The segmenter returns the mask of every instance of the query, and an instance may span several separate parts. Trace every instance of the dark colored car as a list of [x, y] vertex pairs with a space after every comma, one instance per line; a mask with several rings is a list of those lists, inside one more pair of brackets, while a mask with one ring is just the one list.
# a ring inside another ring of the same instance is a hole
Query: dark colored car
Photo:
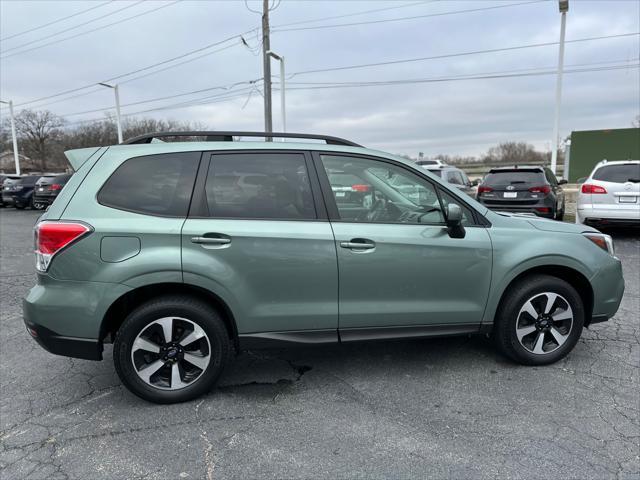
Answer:
[[565, 210], [565, 195], [561, 185], [566, 184], [566, 180], [558, 180], [549, 168], [536, 166], [515, 166], [495, 168], [491, 169], [478, 188], [477, 199], [487, 207], [493, 210], [508, 212], [525, 213], [532, 213], [539, 216], [558, 220], [562, 220]]
[[4, 207], [8, 205], [13, 205], [11, 196], [8, 192], [6, 196], [4, 194], [5, 189], [4, 188], [6, 182], [7, 190], [10, 186], [10, 185], [16, 182], [20, 179], [20, 175], [8, 175], [2, 174], [0, 177], [0, 207]]
[[34, 207], [33, 202], [33, 195], [36, 183], [42, 176], [40, 175], [30, 175], [21, 177], [18, 180], [3, 188], [3, 202], [13, 204], [14, 208], [22, 209], [29, 207]]
[[422, 166], [430, 172], [438, 176], [448, 183], [455, 187], [459, 190], [471, 196], [474, 196], [474, 187], [479, 183], [476, 181], [471, 182], [465, 172], [458, 168], [446, 165], [443, 166], [433, 165]]
[[53, 202], [69, 179], [71, 178], [71, 174], [64, 174], [53, 177], [41, 177], [36, 183], [34, 192], [33, 203], [36, 208], [45, 208]]

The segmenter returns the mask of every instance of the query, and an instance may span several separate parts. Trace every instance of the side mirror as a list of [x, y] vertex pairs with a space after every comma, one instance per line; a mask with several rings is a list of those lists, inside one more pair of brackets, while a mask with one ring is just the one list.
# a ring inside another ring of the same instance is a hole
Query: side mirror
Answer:
[[479, 179], [475, 179], [471, 182], [471, 186], [478, 186], [480, 182]]
[[568, 183], [569, 182], [565, 179], [560, 179], [558, 182], [559, 185], [564, 185]]
[[466, 232], [462, 224], [463, 215], [461, 207], [458, 205], [453, 203], [449, 203], [447, 207], [447, 218], [446, 222], [449, 236], [452, 238], [465, 238]]

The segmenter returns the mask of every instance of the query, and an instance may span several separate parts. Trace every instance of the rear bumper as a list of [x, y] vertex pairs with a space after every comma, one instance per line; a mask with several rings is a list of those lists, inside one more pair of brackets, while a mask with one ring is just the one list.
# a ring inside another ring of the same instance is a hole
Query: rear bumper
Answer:
[[47, 195], [48, 194], [42, 195], [34, 194], [34, 203], [47, 204], [51, 204], [56, 197], [57, 196]]
[[102, 345], [98, 340], [74, 337], [62, 336], [42, 326], [30, 323], [25, 319], [25, 325], [29, 334], [46, 350], [53, 354], [89, 360], [102, 360]]
[[577, 208], [576, 221], [580, 223], [597, 226], [608, 225], [633, 225], [637, 226], [640, 225], [640, 205], [630, 208], [605, 208], [594, 206], [590, 204], [578, 204]]
[[[483, 204], [489, 209], [497, 212], [518, 213], [529, 213], [538, 216], [546, 218], [554, 218], [554, 213], [552, 207], [540, 206], [539, 207], [533, 206], [519, 207], [510, 205], [506, 206], [489, 205]], [[536, 208], [547, 208], [550, 210], [547, 212], [541, 212], [536, 210]]]

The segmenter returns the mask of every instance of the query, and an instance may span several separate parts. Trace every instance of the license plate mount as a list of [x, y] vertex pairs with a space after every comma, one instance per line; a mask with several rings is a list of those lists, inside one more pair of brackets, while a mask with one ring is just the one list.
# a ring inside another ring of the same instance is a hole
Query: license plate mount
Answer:
[[636, 203], [638, 197], [634, 196], [620, 196], [619, 199], [619, 203]]
[[504, 192], [503, 194], [503, 198], [517, 198], [517, 192]]

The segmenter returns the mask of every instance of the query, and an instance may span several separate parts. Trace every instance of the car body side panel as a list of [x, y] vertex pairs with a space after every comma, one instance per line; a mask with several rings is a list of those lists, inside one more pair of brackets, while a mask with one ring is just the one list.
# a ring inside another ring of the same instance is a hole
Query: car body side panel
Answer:
[[[189, 218], [183, 228], [182, 249], [184, 281], [207, 289], [227, 301], [234, 315], [239, 333], [272, 332], [291, 330], [338, 329], [338, 274], [333, 234], [328, 221], [280, 221]], [[225, 235], [232, 241], [226, 246], [211, 246], [191, 243], [192, 237], [200, 237], [210, 232]]]

